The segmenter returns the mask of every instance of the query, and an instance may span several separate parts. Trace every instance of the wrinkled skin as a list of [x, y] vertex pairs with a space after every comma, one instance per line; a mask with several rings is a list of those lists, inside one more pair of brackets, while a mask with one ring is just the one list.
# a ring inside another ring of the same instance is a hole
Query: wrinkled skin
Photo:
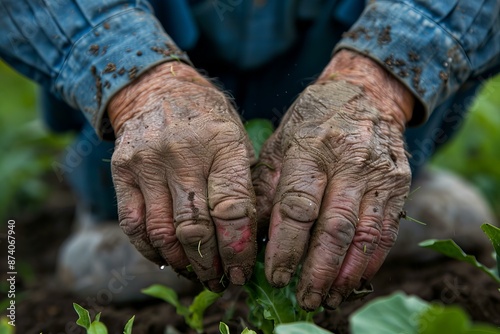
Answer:
[[286, 286], [302, 261], [303, 265], [297, 290], [298, 303], [305, 309], [312, 310], [322, 305], [331, 308], [337, 307], [350, 293], [364, 282], [371, 279], [383, 262], [397, 236], [399, 217], [411, 182], [411, 174], [404, 148], [403, 131], [413, 109], [413, 97], [402, 85], [371, 60], [349, 51], [340, 51], [332, 60], [316, 83], [306, 88], [288, 111], [279, 127], [263, 147], [259, 164], [252, 170], [257, 198], [259, 229], [264, 228], [270, 217], [269, 239], [266, 249], [265, 265], [267, 280], [276, 287]]
[[226, 285], [228, 279], [235, 284], [244, 284], [250, 277], [255, 260], [256, 248], [255, 197], [251, 181], [250, 168], [254, 154], [238, 115], [225, 96], [192, 68], [180, 62], [169, 62], [155, 67], [118, 93], [108, 107], [108, 113], [116, 135], [115, 151], [112, 158], [112, 172], [117, 196], [120, 226], [134, 245], [145, 257], [159, 265], [170, 264], [178, 273], [194, 277], [188, 269], [190, 264], [197, 277], [212, 291], [222, 291]]
[[[337, 53], [316, 82], [305, 90], [286, 114], [280, 126], [263, 147], [260, 163], [255, 165], [250, 177], [253, 152], [237, 114], [224, 96], [190, 66], [176, 62], [161, 64], [144, 74], [115, 96], [108, 107], [108, 113], [117, 137], [112, 169], [117, 194], [120, 226], [143, 256], [160, 265], [168, 264], [183, 275], [190, 276], [189, 267], [210, 290], [219, 291], [225, 287], [225, 276], [234, 284], [243, 284], [249, 279], [255, 262], [257, 221], [262, 234], [269, 233], [266, 255], [266, 277], [272, 284], [279, 287], [287, 284], [299, 265], [303, 263], [297, 294], [299, 304], [310, 311], [321, 305], [334, 308], [354, 290], [376, 273], [396, 239], [399, 217], [411, 178], [402, 135], [407, 121], [411, 118], [414, 102], [411, 93], [376, 63], [356, 53], [344, 50]], [[255, 218], [257, 202], [259, 218]]]

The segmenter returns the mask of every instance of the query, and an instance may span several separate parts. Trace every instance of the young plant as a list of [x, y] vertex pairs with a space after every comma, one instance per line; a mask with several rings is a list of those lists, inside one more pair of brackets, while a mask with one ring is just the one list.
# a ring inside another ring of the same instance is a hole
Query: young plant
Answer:
[[[79, 317], [76, 323], [80, 326], [86, 329], [87, 334], [108, 334], [107, 327], [100, 320], [101, 313], [99, 312], [95, 317], [92, 322], [89, 311], [84, 308], [77, 303], [73, 303], [73, 306]], [[135, 316], [129, 319], [124, 328], [123, 334], [131, 334], [134, 320]]]
[[208, 290], [204, 290], [197, 295], [190, 306], [185, 306], [180, 303], [177, 293], [172, 289], [159, 284], [155, 284], [141, 291], [145, 294], [160, 299], [174, 306], [176, 309], [177, 314], [183, 316], [187, 325], [199, 333], [203, 333], [203, 316], [206, 309], [222, 296], [222, 293], [215, 293]]
[[500, 278], [499, 274], [500, 270], [500, 229], [490, 224], [483, 224], [481, 228], [491, 241], [495, 250], [496, 261], [497, 263], [496, 268], [489, 268], [478, 261], [474, 256], [466, 254], [452, 239], [444, 240], [431, 239], [420, 242], [419, 245], [422, 247], [431, 249], [454, 259], [469, 263], [487, 274], [499, 284], [500, 284]]
[[[230, 334], [230, 331], [228, 325], [223, 322], [220, 322], [219, 326], [219, 330], [220, 334]], [[247, 328], [246, 328], [240, 333], [243, 334], [257, 334], [256, 332]]]
[[[265, 334], [272, 334], [279, 325], [293, 323], [313, 323], [313, 316], [321, 310], [320, 308], [315, 312], [308, 312], [301, 309], [296, 300], [295, 293], [297, 282], [297, 275], [293, 278], [290, 284], [283, 288], [279, 289], [275, 288], [270, 285], [265, 277], [264, 264], [261, 260], [258, 260], [255, 266], [252, 278], [244, 287], [248, 295], [247, 300], [247, 304], [250, 310], [249, 317], [249, 322]], [[293, 329], [294, 325], [288, 325], [288, 329]], [[323, 333], [316, 331], [309, 331], [309, 333]], [[297, 324], [298, 328], [303, 325]]]

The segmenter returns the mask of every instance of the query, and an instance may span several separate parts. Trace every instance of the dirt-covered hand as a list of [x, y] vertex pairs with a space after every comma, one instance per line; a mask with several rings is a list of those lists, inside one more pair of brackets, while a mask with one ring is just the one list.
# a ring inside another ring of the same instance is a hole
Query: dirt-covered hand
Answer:
[[254, 169], [253, 175], [259, 213], [259, 224], [270, 217], [269, 236], [265, 259], [266, 276], [270, 283], [278, 287], [288, 284], [299, 263], [303, 264], [297, 289], [298, 302], [304, 309], [311, 310], [321, 306], [335, 308], [354, 290], [377, 272], [397, 237], [399, 216], [410, 185], [411, 174], [404, 148], [403, 131], [412, 113], [414, 101], [410, 92], [380, 66], [364, 56], [348, 51], [340, 51], [332, 60], [318, 80], [303, 92], [288, 111], [279, 127], [263, 147], [260, 162]]
[[116, 95], [108, 107], [108, 113], [116, 135], [116, 143], [112, 161], [112, 172], [116, 190], [120, 225], [135, 246], [145, 257], [159, 265], [171, 265], [178, 273], [193, 277], [193, 272], [212, 291], [222, 291], [228, 279], [235, 284], [243, 284], [250, 278], [256, 253], [255, 231], [255, 197], [251, 181], [250, 168], [254, 153], [238, 115], [226, 97], [191, 67], [179, 62], [169, 62], [157, 66], [143, 75]]

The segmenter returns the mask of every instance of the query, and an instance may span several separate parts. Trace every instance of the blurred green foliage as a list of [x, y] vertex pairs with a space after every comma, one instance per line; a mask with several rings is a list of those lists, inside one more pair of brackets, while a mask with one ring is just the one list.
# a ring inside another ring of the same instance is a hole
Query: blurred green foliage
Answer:
[[52, 162], [56, 159], [58, 154], [67, 144], [70, 140], [69, 136], [55, 136], [49, 134], [38, 117], [36, 107], [36, 85], [15, 72], [0, 61], [0, 176], [2, 180], [0, 184], [0, 217], [2, 221], [14, 214], [32, 209], [41, 203], [49, 193], [50, 189], [49, 185], [43, 181], [42, 176], [51, 169]]
[[500, 215], [500, 74], [485, 84], [480, 94], [475, 100], [464, 124], [455, 138], [444, 146], [435, 156], [433, 160], [433, 165], [451, 170], [462, 176], [478, 187], [485, 194], [498, 218]]

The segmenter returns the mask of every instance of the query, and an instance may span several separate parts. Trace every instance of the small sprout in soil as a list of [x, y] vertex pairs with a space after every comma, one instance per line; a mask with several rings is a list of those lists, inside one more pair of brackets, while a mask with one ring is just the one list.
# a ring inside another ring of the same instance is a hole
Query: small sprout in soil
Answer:
[[[91, 319], [89, 311], [76, 303], [72, 303], [74, 308], [79, 317], [76, 322], [76, 324], [84, 328], [88, 334], [97, 334], [95, 333], [103, 334], [107, 334], [108, 332], [106, 325], [100, 321], [101, 313], [97, 313], [93, 321]], [[123, 334], [131, 334], [134, 320], [136, 316], [132, 316], [127, 322], [124, 327]]]
[[222, 293], [215, 293], [205, 289], [195, 297], [191, 305], [187, 306], [181, 304], [177, 294], [174, 290], [158, 284], [155, 284], [142, 290], [144, 294], [161, 299], [175, 307], [178, 314], [184, 317], [186, 324], [199, 333], [203, 333], [203, 317], [206, 309], [222, 296]]

